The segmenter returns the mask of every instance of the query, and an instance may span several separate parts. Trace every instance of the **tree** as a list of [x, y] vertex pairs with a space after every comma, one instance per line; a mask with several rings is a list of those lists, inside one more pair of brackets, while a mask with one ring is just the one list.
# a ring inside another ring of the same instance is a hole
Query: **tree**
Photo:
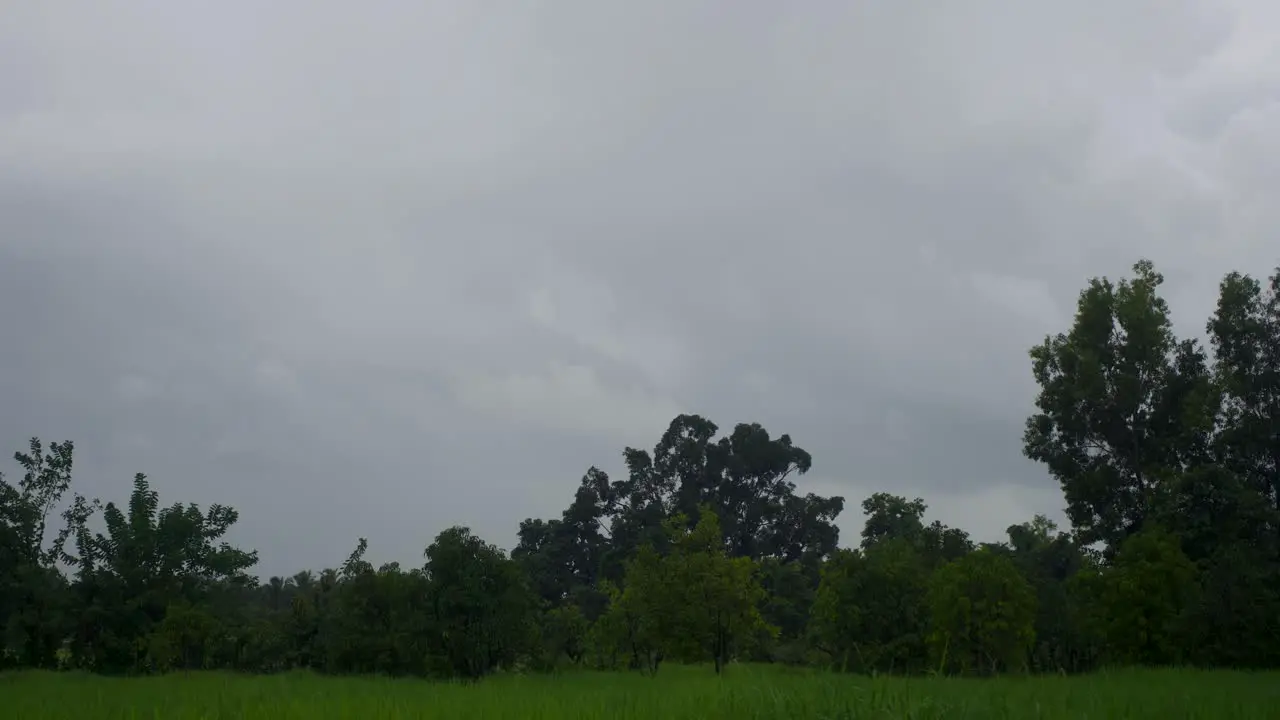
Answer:
[[796, 562], [787, 562], [777, 558], [764, 558], [758, 562], [757, 573], [763, 593], [760, 611], [766, 625], [777, 629], [776, 638], [765, 633], [754, 646], [752, 659], [793, 664], [803, 664], [809, 660], [810, 645], [805, 635], [821, 573], [822, 565], [815, 569]]
[[929, 576], [925, 561], [916, 545], [906, 537], [895, 537], [879, 541], [864, 550], [840, 550], [825, 563], [811, 615], [809, 631], [814, 643], [836, 661], [842, 669], [866, 673], [879, 672], [913, 672], [923, 669], [925, 660], [925, 638], [928, 619], [927, 586]]
[[1092, 581], [1095, 619], [1104, 638], [1110, 659], [1125, 664], [1162, 665], [1177, 663], [1184, 659], [1182, 649], [1186, 631], [1186, 612], [1195, 600], [1197, 570], [1195, 566], [1180, 549], [1177, 538], [1164, 529], [1154, 526], [1131, 537], [1124, 543], [1111, 566], [1101, 568]]
[[1275, 566], [1277, 546], [1275, 531], [1277, 514], [1269, 499], [1252, 485], [1247, 475], [1235, 472], [1226, 463], [1199, 466], [1169, 480], [1153, 513], [1159, 524], [1177, 537], [1183, 550], [1193, 562], [1205, 562], [1222, 553], [1245, 549], [1254, 554], [1258, 563]]
[[674, 615], [678, 610], [670, 598], [670, 579], [666, 577], [660, 554], [650, 545], [645, 545], [626, 565], [627, 586], [624, 590], [606, 581], [603, 586], [609, 597], [608, 608], [595, 624], [595, 638], [602, 651], [614, 659], [620, 654], [628, 658], [629, 667], [652, 675], [656, 674], [668, 651], [668, 645], [674, 640], [679, 640]]
[[865, 517], [861, 546], [866, 549], [883, 540], [901, 539], [918, 545], [924, 532], [923, 518], [928, 506], [921, 497], [911, 500], [884, 492], [877, 492], [863, 501], [862, 507]]
[[867, 549], [885, 541], [900, 540], [913, 546], [931, 567], [959, 558], [974, 548], [967, 532], [956, 528], [950, 528], [937, 520], [925, 526], [924, 515], [928, 507], [922, 497], [908, 501], [905, 497], [879, 492], [864, 500], [862, 506], [865, 516], [861, 547]]
[[[1261, 283], [1246, 275], [1231, 272], [1222, 280], [1216, 312], [1206, 326], [1215, 355], [1214, 375], [1221, 393], [1221, 430], [1215, 439], [1217, 464], [1237, 476], [1241, 484], [1235, 494], [1247, 493], [1261, 501], [1267, 512], [1256, 512], [1252, 519], [1252, 542], [1265, 544], [1273, 554], [1280, 543], [1280, 268], [1276, 268], [1264, 289]], [[1256, 503], [1250, 499], [1243, 499], [1244, 504]]]
[[217, 624], [216, 620], [205, 610], [180, 601], [167, 607], [163, 618], [147, 638], [147, 661], [155, 669], [163, 671], [174, 670], [195, 670], [204, 668], [210, 664]]
[[454, 526], [440, 533], [424, 553], [427, 560], [425, 571], [436, 644], [449, 671], [470, 679], [479, 678], [502, 666], [511, 664], [526, 649], [536, 601], [517, 565], [500, 550], [477, 537], [466, 527]]
[[588, 618], [594, 618], [602, 611], [606, 598], [595, 589], [602, 576], [610, 549], [609, 538], [604, 529], [602, 518], [607, 514], [607, 504], [612, 502], [612, 488], [607, 474], [592, 467], [581, 480], [573, 502], [562, 514], [562, 518], [553, 520], [527, 519], [520, 523], [517, 546], [512, 551], [512, 559], [518, 562], [527, 574], [535, 591], [545, 604], [551, 607], [571, 602], [584, 609]]
[[1212, 556], [1199, 563], [1199, 582], [1195, 589], [1195, 597], [1187, 611], [1186, 635], [1178, 640], [1189, 649], [1183, 653], [1187, 662], [1200, 666], [1246, 669], [1280, 668], [1280, 575], [1273, 570], [1275, 564], [1268, 558], [1260, 557], [1257, 550], [1243, 545], [1232, 545], [1220, 549]]
[[678, 623], [676, 629], [703, 653], [710, 655], [716, 672], [720, 673], [736, 651], [756, 637], [761, 629], [771, 635], [778, 631], [766, 625], [759, 610], [764, 593], [755, 574], [755, 565], [749, 557], [728, 557], [717, 514], [709, 507], [704, 506], [698, 524], [690, 531], [676, 530], [672, 541], [672, 553], [665, 561], [671, 568], [673, 600], [676, 604]]
[[1084, 544], [1102, 541], [1111, 556], [1126, 538], [1141, 530], [1156, 504], [1162, 482], [1204, 461], [1207, 448], [1203, 445], [1212, 424], [1211, 389], [1203, 352], [1194, 341], [1178, 342], [1173, 333], [1167, 305], [1157, 292], [1164, 279], [1145, 259], [1133, 266], [1135, 277], [1113, 284], [1105, 278], [1093, 279], [1080, 296], [1074, 323], [1068, 333], [1050, 337], [1031, 351], [1034, 377], [1041, 389], [1035, 403], [1039, 411], [1027, 420], [1023, 451], [1029, 458], [1044, 463], [1065, 491], [1068, 516]]
[[969, 533], [959, 528], [952, 528], [936, 520], [924, 529], [922, 540], [922, 550], [931, 567], [935, 567], [941, 564], [961, 558], [974, 550], [974, 544], [970, 538]]
[[1044, 515], [1036, 515], [1031, 521], [1009, 526], [1007, 552], [1015, 564], [1034, 589], [1037, 600], [1037, 613], [1034, 627], [1036, 640], [1030, 659], [1031, 668], [1036, 671], [1053, 672], [1079, 672], [1093, 669], [1098, 658], [1096, 645], [1080, 626], [1080, 608], [1070, 590], [1070, 581], [1086, 567], [1090, 567], [1088, 556], [1069, 533], [1058, 532], [1056, 524]]
[[1033, 644], [1036, 613], [1036, 598], [1032, 587], [1006, 556], [990, 548], [983, 548], [938, 568], [931, 579], [928, 596], [932, 622], [931, 644], [940, 667], [950, 670], [988, 674], [1024, 670], [1027, 664], [1027, 655]]
[[339, 581], [331, 591], [326, 603], [325, 633], [321, 634], [325, 668], [335, 672], [378, 673], [393, 676], [426, 674], [426, 658], [431, 650], [429, 615], [429, 594], [426, 577], [421, 570], [403, 571], [397, 563], [386, 564], [376, 570], [364, 557], [368, 547], [365, 539], [360, 537], [356, 547], [340, 568]]
[[164, 618], [169, 605], [181, 603], [205, 606], [229, 586], [245, 586], [253, 580], [243, 572], [257, 563], [257, 551], [245, 552], [226, 543], [216, 544], [236, 522], [239, 514], [232, 508], [214, 504], [205, 513], [196, 505], [179, 503], [160, 509], [158, 496], [143, 474], [136, 474], [127, 514], [111, 502], [102, 511], [108, 533], [91, 533], [81, 517], [74, 530], [78, 555], [64, 557], [76, 567], [78, 588], [84, 609], [73, 639], [74, 654], [88, 667], [108, 671], [125, 671], [139, 666], [146, 654], [146, 638]]
[[554, 668], [562, 657], [576, 665], [581, 661], [587, 651], [588, 635], [590, 624], [577, 606], [570, 604], [552, 608], [544, 613], [541, 626], [541, 649], [544, 654], [542, 664], [548, 668]]
[[711, 660], [718, 674], [735, 653], [763, 633], [773, 636], [777, 632], [763, 621], [759, 608], [763, 595], [751, 558], [728, 556], [715, 512], [703, 505], [699, 522], [691, 529], [681, 513], [664, 523], [669, 553], [663, 556], [653, 545], [645, 545], [627, 566], [625, 590], [616, 595], [609, 611], [614, 641], [631, 652], [633, 664], [654, 674], [664, 658], [673, 657], [688, 661]]
[[573, 503], [558, 521], [525, 520], [521, 527], [520, 546], [512, 553], [528, 568], [541, 595], [551, 603], [562, 602], [574, 591], [594, 587], [601, 578], [620, 583], [626, 562], [647, 544], [664, 553], [668, 536], [662, 525], [679, 514], [692, 527], [699, 519], [703, 505], [715, 512], [723, 529], [729, 555], [760, 560], [769, 556], [788, 562], [802, 562], [815, 569], [838, 545], [838, 530], [833, 522], [843, 508], [843, 498], [798, 494], [790, 477], [808, 472], [813, 458], [784, 434], [774, 439], [760, 424], [738, 424], [728, 436], [715, 440], [717, 425], [697, 415], [681, 415], [674, 418], [652, 452], [633, 448], [623, 450], [628, 477], [613, 482], [601, 471], [592, 467], [582, 481]]
[[[14, 458], [26, 472], [16, 486], [9, 484], [0, 473], [0, 617], [7, 619], [0, 630], [0, 668], [10, 660], [20, 666], [51, 667], [56, 666], [56, 653], [66, 629], [69, 595], [65, 580], [56, 565], [62, 554], [69, 530], [65, 529], [47, 546], [47, 518], [70, 487], [74, 448], [71, 442], [52, 442], [46, 453], [41, 441], [33, 436], [29, 443], [29, 452], [15, 452]], [[87, 511], [87, 502], [78, 495], [73, 510]]]

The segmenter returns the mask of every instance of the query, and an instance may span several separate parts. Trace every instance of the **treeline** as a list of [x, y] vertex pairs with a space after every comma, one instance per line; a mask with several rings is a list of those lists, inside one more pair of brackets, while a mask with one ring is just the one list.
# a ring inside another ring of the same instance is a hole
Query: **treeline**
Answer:
[[625, 478], [589, 469], [560, 518], [525, 520], [509, 555], [460, 527], [447, 528], [427, 547], [420, 567], [368, 564], [364, 539], [340, 567], [259, 581], [251, 573], [258, 556], [222, 541], [238, 514], [226, 506], [164, 505], [141, 474], [125, 507], [70, 495], [73, 444], [34, 441], [16, 456], [22, 480], [0, 484], [0, 664], [7, 667], [76, 668], [112, 674], [215, 667], [260, 673], [307, 667], [322, 672], [478, 678], [499, 669], [549, 670], [569, 665], [657, 672], [664, 661], [712, 663], [718, 671], [733, 660], [815, 665], [865, 673], [1082, 672], [1117, 663], [1277, 668], [1280, 659], [1280, 270], [1265, 283], [1233, 272], [1221, 282], [1218, 305], [1207, 326], [1210, 347], [1174, 336], [1158, 273], [1145, 260], [1119, 283], [1097, 278], [1081, 293], [1073, 326], [1030, 351], [1039, 393], [1023, 439], [1027, 456], [1044, 464], [1062, 486], [1072, 530], [1063, 533], [1042, 516], [1009, 528], [1003, 543], [975, 544], [965, 531], [927, 520], [925, 502], [880, 492], [861, 503], [865, 519], [857, 549], [839, 549], [836, 525], [845, 499], [798, 493], [794, 480], [811, 468], [809, 452], [755, 424], [741, 424], [720, 438], [716, 424], [692, 414], [675, 418], [652, 451], [625, 449]]

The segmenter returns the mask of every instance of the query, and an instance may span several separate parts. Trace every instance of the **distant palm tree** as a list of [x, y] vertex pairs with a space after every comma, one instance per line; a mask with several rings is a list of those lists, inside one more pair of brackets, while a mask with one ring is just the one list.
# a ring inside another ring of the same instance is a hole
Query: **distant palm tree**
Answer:
[[285, 580], [278, 576], [272, 576], [269, 580], [266, 589], [269, 606], [273, 612], [278, 612], [280, 609], [285, 590], [287, 586]]
[[311, 570], [304, 570], [292, 576], [289, 581], [298, 591], [299, 595], [309, 595], [314, 584], [314, 576]]

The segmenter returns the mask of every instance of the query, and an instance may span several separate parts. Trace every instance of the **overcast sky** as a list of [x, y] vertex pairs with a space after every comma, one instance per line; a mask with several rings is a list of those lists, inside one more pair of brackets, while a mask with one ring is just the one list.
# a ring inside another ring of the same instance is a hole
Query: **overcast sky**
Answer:
[[747, 420], [790, 435], [816, 459], [800, 490], [846, 495], [843, 543], [857, 542], [861, 499], [879, 489], [926, 498], [932, 516], [989, 540], [1038, 511], [1061, 517], [1062, 493], [1041, 467], [1021, 458], [1021, 430], [1034, 398], [1027, 348], [1066, 327], [1086, 277], [1121, 274], [1144, 255], [1158, 264], [1181, 331], [1200, 334], [1221, 275], [1232, 268], [1263, 275], [1280, 260], [1279, 6], [1264, 0], [1027, 0], [802, 2], [544, 0], [540, 2], [214, 2], [15, 0], [5, 3], [0, 39], [0, 444], [18, 450], [29, 436], [75, 439], [80, 492], [124, 501], [134, 472], [148, 472], [163, 501], [226, 502], [242, 512], [233, 539], [261, 551], [263, 575], [339, 564], [361, 535], [369, 537], [371, 559], [418, 563], [423, 546], [456, 522], [509, 549], [521, 518], [559, 514], [590, 464], [620, 472], [623, 446], [651, 447], [679, 411], [702, 413], [726, 429]]

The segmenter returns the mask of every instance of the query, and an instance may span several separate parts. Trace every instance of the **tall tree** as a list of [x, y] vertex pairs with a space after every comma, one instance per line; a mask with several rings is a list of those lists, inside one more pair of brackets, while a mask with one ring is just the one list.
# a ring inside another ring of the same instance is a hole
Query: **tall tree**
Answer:
[[591, 598], [579, 603], [590, 618], [603, 603], [603, 596], [591, 590], [603, 579], [621, 583], [625, 563], [647, 544], [664, 553], [669, 539], [663, 523], [680, 514], [692, 528], [705, 506], [716, 514], [725, 536], [726, 550], [732, 557], [769, 558], [805, 564], [815, 584], [819, 563], [838, 546], [838, 529], [833, 521], [843, 509], [844, 498], [797, 494], [792, 477], [809, 471], [813, 458], [784, 434], [774, 439], [760, 424], [738, 424], [728, 436], [715, 440], [719, 427], [698, 415], [680, 415], [674, 419], [652, 451], [625, 448], [626, 479], [611, 481], [605, 473], [592, 467], [582, 480], [572, 505], [555, 521], [528, 519], [521, 524], [519, 544], [512, 554], [528, 570], [540, 595], [551, 604], [563, 602], [575, 591]]
[[[23, 666], [52, 667], [56, 662], [56, 653], [66, 629], [69, 595], [64, 576], [57, 568], [69, 531], [65, 527], [50, 544], [47, 531], [49, 515], [70, 487], [74, 446], [70, 441], [50, 444], [47, 453], [39, 438], [31, 438], [27, 451], [13, 454], [25, 473], [15, 487], [0, 474], [0, 619], [0, 668], [10, 659]], [[78, 495], [70, 512], [88, 515], [89, 505]]]
[[718, 515], [730, 555], [758, 558], [771, 556], [789, 560], [823, 557], [833, 551], [839, 536], [833, 521], [843, 507], [842, 497], [797, 496], [791, 476], [806, 473], [813, 463], [809, 453], [794, 445], [787, 434], [774, 438], [759, 424], [738, 424], [730, 435], [713, 441], [719, 427], [696, 414], [675, 417], [651, 453], [629, 447], [624, 452], [629, 476], [612, 487], [613, 540], [617, 546], [635, 548], [647, 541], [661, 540], [661, 523], [679, 512], [696, 524], [703, 506], [708, 506]]
[[582, 478], [573, 502], [562, 514], [561, 518], [552, 520], [526, 519], [520, 523], [517, 544], [510, 556], [523, 568], [530, 579], [534, 590], [545, 604], [552, 607], [572, 602], [580, 607], [589, 618], [594, 618], [602, 611], [606, 598], [596, 588], [598, 581], [603, 577], [610, 550], [610, 539], [602, 521], [613, 504], [613, 489], [607, 474], [593, 467]]
[[1031, 351], [1034, 377], [1041, 389], [1035, 402], [1039, 412], [1028, 418], [1023, 449], [1028, 458], [1045, 463], [1065, 492], [1068, 515], [1083, 543], [1104, 542], [1110, 555], [1129, 536], [1139, 531], [1157, 506], [1164, 481], [1205, 460], [1204, 440], [1211, 425], [1209, 377], [1203, 352], [1194, 341], [1178, 342], [1173, 333], [1167, 304], [1157, 291], [1164, 279], [1147, 260], [1133, 266], [1134, 277], [1114, 284], [1105, 278], [1094, 278], [1080, 295], [1071, 331], [1047, 339]]
[[1216, 311], [1207, 326], [1215, 356], [1215, 375], [1222, 393], [1222, 429], [1217, 438], [1218, 463], [1238, 476], [1247, 490], [1264, 500], [1271, 510], [1268, 517], [1261, 518], [1254, 541], [1265, 542], [1275, 552], [1280, 525], [1276, 518], [1280, 513], [1280, 271], [1279, 267], [1264, 285], [1247, 275], [1232, 272], [1222, 280]]

